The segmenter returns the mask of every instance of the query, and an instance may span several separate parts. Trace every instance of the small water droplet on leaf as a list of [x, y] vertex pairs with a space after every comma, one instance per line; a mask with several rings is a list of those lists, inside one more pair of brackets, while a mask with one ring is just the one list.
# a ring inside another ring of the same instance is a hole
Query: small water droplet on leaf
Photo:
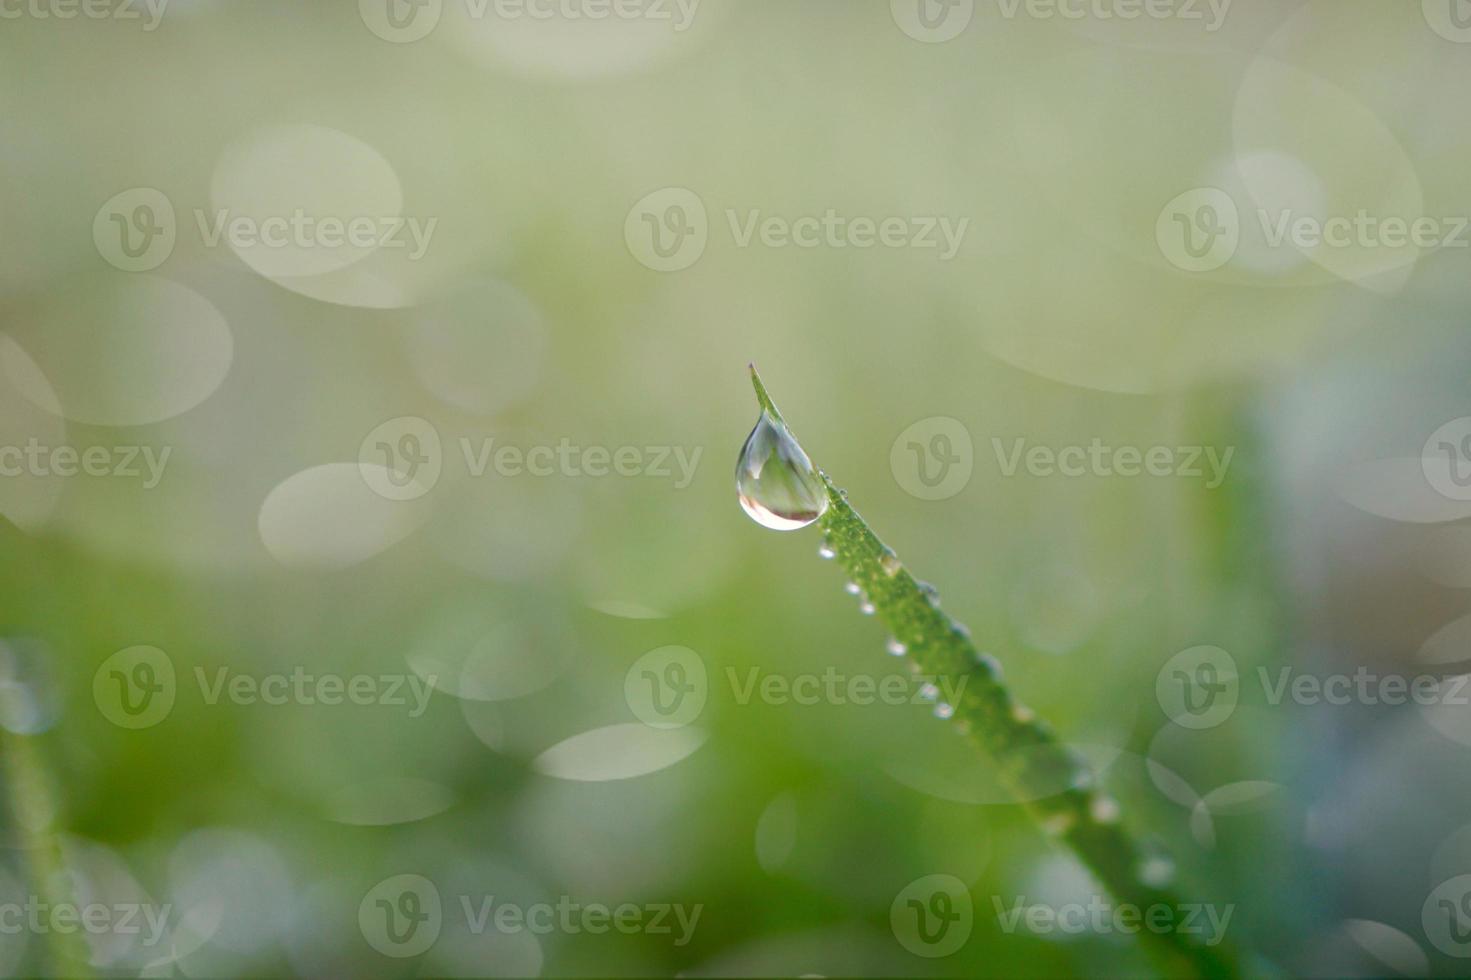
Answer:
[[902, 565], [896, 553], [891, 550], [886, 548], [880, 558], [880, 564], [885, 574], [891, 577], [897, 575]]

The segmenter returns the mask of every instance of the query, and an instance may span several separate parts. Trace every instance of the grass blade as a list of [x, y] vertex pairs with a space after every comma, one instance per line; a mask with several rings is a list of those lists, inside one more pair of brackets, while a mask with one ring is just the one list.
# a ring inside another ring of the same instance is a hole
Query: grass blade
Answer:
[[[947, 681], [944, 690], [959, 691], [958, 703], [940, 709], [950, 712], [949, 721], [996, 761], [1003, 778], [1046, 833], [1076, 854], [1120, 903], [1143, 910], [1159, 904], [1177, 910], [1183, 903], [1168, 885], [1168, 863], [1139, 844], [1121, 822], [1117, 803], [1102, 790], [1089, 764], [1058, 737], [1054, 730], [1015, 698], [1002, 679], [1000, 664], [976, 648], [967, 629], [940, 608], [933, 589], [913, 576], [849, 503], [824, 472], [820, 475], [830, 503], [819, 522], [836, 560], [859, 587], [893, 637], [904, 645], [906, 662], [917, 673]], [[1187, 971], [1206, 979], [1238, 976], [1236, 957], [1223, 939], [1211, 947], [1202, 936], [1173, 929], [1164, 932], [1142, 931], [1170, 972]], [[785, 424], [752, 365], [752, 380], [761, 408]]]

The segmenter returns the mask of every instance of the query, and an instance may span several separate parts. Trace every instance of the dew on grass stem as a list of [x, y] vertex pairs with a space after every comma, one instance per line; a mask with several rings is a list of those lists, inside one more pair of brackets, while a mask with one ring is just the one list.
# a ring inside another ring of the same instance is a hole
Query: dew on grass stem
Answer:
[[887, 576], [892, 578], [898, 573], [902, 566], [897, 554], [887, 547], [879, 559], [881, 567]]
[[817, 470], [785, 425], [769, 411], [764, 410], [741, 450], [736, 469], [736, 487], [740, 504], [749, 516], [764, 527], [785, 531], [800, 529], [816, 521], [827, 509], [828, 499]]

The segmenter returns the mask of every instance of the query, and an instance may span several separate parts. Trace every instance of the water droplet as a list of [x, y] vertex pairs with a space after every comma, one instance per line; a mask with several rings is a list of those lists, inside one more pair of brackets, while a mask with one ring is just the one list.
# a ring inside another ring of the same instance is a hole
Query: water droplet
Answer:
[[933, 710], [933, 714], [938, 718], [943, 719], [948, 719], [952, 717], [954, 713], [954, 707], [947, 703], [941, 702], [936, 704]]
[[1035, 712], [1030, 707], [1016, 702], [1011, 709], [1011, 716], [1014, 721], [1021, 724], [1028, 724], [1035, 720]]
[[903, 566], [896, 553], [891, 550], [886, 548], [880, 558], [880, 565], [887, 576], [894, 577]]
[[774, 530], [795, 530], [811, 524], [826, 511], [828, 500], [823, 483], [809, 458], [784, 425], [764, 411], [744, 444], [736, 469], [736, 483], [739, 501], [746, 513], [759, 524]]
[[982, 653], [976, 657], [978, 664], [988, 677], [995, 679], [1000, 679], [1003, 674], [1003, 669], [1000, 663], [993, 655]]
[[932, 683], [925, 683], [919, 690], [919, 696], [926, 701], [936, 701], [940, 693], [938, 687]]
[[889, 654], [895, 656], [902, 656], [907, 653], [907, 649], [906, 645], [895, 638], [890, 638], [887, 643], [886, 648]]
[[872, 602], [865, 600], [860, 604], [860, 612], [864, 615], [873, 615], [876, 611], [876, 607]]
[[847, 582], [844, 587], [845, 591], [851, 595], [857, 595], [861, 593], [861, 588], [856, 582]]
[[932, 607], [938, 608], [940, 605], [940, 596], [937, 588], [928, 582], [918, 582], [918, 586]]
[[826, 544], [824, 544], [818, 548], [818, 555], [825, 560], [833, 559], [836, 555], [836, 551]]

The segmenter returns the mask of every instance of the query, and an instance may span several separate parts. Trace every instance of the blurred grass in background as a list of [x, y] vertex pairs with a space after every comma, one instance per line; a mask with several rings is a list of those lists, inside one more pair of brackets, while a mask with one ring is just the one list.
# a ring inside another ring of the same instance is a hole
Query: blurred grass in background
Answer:
[[[1432, 723], [1417, 708], [1270, 705], [1255, 668], [1412, 673], [1424, 640], [1465, 611], [1465, 507], [1426, 499], [1418, 458], [1428, 434], [1465, 411], [1465, 249], [1297, 249], [1265, 240], [1254, 210], [1443, 217], [1470, 214], [1471, 48], [1439, 34], [1416, 6], [1340, 1], [1232, 6], [1215, 32], [1194, 21], [1038, 18], [984, 2], [955, 40], [922, 44], [881, 3], [702, 0], [687, 31], [647, 21], [476, 21], [454, 0], [425, 39], [395, 44], [367, 28], [369, 5], [172, 1], [153, 32], [131, 21], [18, 17], [1, 24], [0, 443], [169, 449], [161, 479], [21, 475], [0, 481], [0, 600], [11, 733], [35, 751], [4, 757], [6, 787], [39, 777], [55, 813], [8, 827], [1, 888], [33, 895], [39, 838], [71, 871], [44, 887], [174, 906], [168, 941], [152, 948], [113, 937], [54, 953], [73, 969], [214, 975], [823, 974], [989, 975], [1136, 974], [1150, 963], [1119, 937], [1004, 934], [992, 900], [1063, 903], [1097, 891], [997, 794], [986, 768], [921, 707], [738, 703], [725, 672], [885, 674], [884, 638], [816, 557], [815, 533], [767, 534], [737, 508], [729, 471], [754, 416], [744, 364], [758, 362], [798, 436], [884, 536], [1003, 663], [1014, 689], [1072, 741], [1105, 749], [1126, 820], [1168, 845], [1185, 895], [1236, 907], [1229, 938], [1299, 973], [1457, 972], [1422, 932], [1421, 902], [1467, 863], [1464, 711]], [[364, 941], [358, 905], [377, 882], [404, 873], [431, 879], [449, 907], [463, 894], [704, 906], [688, 945], [664, 936], [445, 932], [424, 957], [394, 960]], [[624, 676], [644, 652], [673, 643], [697, 651], [710, 676], [702, 743], [691, 757], [626, 781], [557, 780], [530, 763], [565, 738], [636, 721]], [[426, 250], [234, 250], [201, 230], [221, 208], [256, 215], [287, 206], [436, 221]], [[969, 221], [960, 249], [741, 246], [731, 222], [829, 212]], [[195, 676], [291, 674], [436, 677], [428, 706], [207, 703]], [[671, 476], [472, 475], [460, 440], [479, 446], [680, 447], [696, 464], [688, 486]], [[1002, 455], [1025, 445], [1233, 448], [1227, 479], [1005, 473]], [[1197, 731], [1172, 724], [1155, 698], [1156, 675], [1175, 653], [1201, 644], [1229, 650], [1242, 674], [1241, 704], [1229, 724]], [[910, 881], [939, 872], [964, 880], [974, 899], [974, 933], [953, 957], [915, 957], [890, 932], [890, 903]], [[427, 420], [443, 442], [438, 484], [413, 502], [389, 503], [365, 490], [355, 463], [370, 432], [403, 416]], [[1195, 187], [1221, 187], [1241, 208], [1241, 245], [1218, 269], [1184, 272], [1156, 239], [1163, 208]], [[94, 673], [112, 653], [141, 644], [165, 651], [178, 675], [168, 718], [136, 732], [112, 724], [94, 699]], [[668, 187], [692, 190], [708, 213], [708, 245], [687, 269], [657, 273], [624, 240], [637, 201]], [[970, 482], [943, 501], [910, 494], [889, 453], [906, 427], [934, 416], [959, 420], [974, 445]], [[126, 272], [93, 239], [100, 208], [132, 187], [157, 189], [174, 209], [175, 247], [156, 269]], [[52, 936], [0, 935], [0, 970], [44, 972]], [[1250, 783], [1249, 804], [1203, 818], [1161, 766], [1195, 794]], [[1416, 955], [1349, 920], [1389, 924], [1424, 949]]]

